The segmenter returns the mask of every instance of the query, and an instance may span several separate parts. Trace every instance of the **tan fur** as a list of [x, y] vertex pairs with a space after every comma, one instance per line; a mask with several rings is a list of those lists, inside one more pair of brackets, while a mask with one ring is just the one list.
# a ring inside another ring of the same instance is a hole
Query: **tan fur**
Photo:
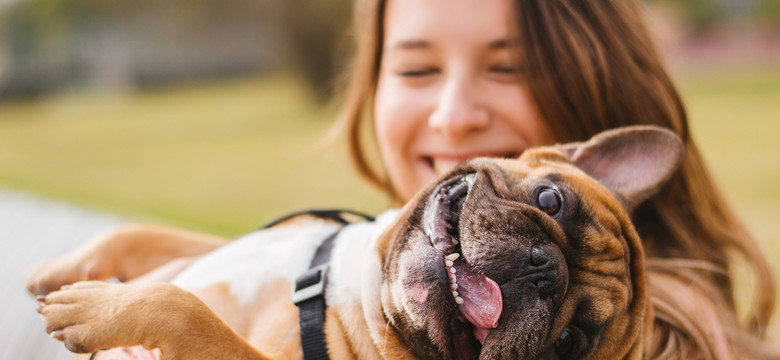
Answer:
[[193, 232], [153, 225], [132, 224], [123, 226], [103, 234], [76, 251], [53, 261], [41, 264], [29, 270], [26, 276], [27, 289], [33, 294], [42, 295], [58, 289], [64, 285], [86, 280], [104, 280], [115, 278], [123, 281], [130, 280], [146, 275], [161, 266], [166, 266], [160, 273], [161, 277], [170, 278], [188, 264], [181, 259], [195, 257], [207, 253], [227, 243], [226, 239]]

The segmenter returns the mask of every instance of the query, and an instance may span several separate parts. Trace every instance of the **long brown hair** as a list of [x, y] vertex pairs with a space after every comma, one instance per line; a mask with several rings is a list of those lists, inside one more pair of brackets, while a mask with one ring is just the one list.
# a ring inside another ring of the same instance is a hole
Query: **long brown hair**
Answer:
[[[524, 0], [515, 2], [512, 25], [518, 44], [523, 75], [542, 116], [559, 142], [582, 141], [604, 130], [626, 125], [653, 124], [666, 127], [677, 133], [685, 142], [686, 156], [681, 169], [657, 195], [636, 210], [632, 217], [644, 244], [650, 269], [673, 274], [683, 282], [694, 284], [710, 298], [727, 333], [729, 345], [735, 354], [752, 354], [755, 359], [779, 355], [763, 338], [775, 305], [776, 286], [770, 264], [755, 241], [727, 204], [714, 183], [690, 134], [683, 103], [644, 24], [643, 9], [636, 1], [626, 0]], [[385, 0], [357, 0], [355, 8], [356, 51], [346, 95], [346, 102], [340, 121], [346, 131], [351, 156], [360, 174], [398, 200], [381, 168], [372, 168], [366, 149], [364, 125], [374, 126], [370, 120], [381, 59]], [[690, 334], [700, 333], [684, 317], [684, 312], [674, 312], [674, 301], [660, 290], [655, 293], [656, 319], [663, 319], [664, 329], [675, 328], [689, 338], [682, 340], [673, 336], [674, 331], [667, 331], [666, 340], [655, 343], [647, 355], [666, 356], [671, 343], [683, 348], [686, 342], [701, 350], [709, 345], [707, 340]], [[752, 307], [744, 320], [740, 321], [735, 303], [731, 272], [739, 258], [752, 266], [751, 272], [756, 280]]]

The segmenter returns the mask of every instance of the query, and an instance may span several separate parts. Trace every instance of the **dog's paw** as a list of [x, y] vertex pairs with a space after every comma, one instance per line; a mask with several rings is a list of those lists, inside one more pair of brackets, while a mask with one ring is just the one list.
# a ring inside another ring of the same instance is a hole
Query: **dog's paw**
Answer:
[[69, 256], [42, 263], [37, 265], [28, 270], [24, 279], [26, 287], [31, 294], [38, 295], [45, 295], [60, 288], [65, 285], [72, 284], [79, 281], [90, 280], [101, 280], [101, 272], [97, 269], [101, 268], [98, 263], [93, 261], [86, 261], [76, 256]]
[[117, 253], [121, 253], [124, 239], [127, 233], [133, 231], [129, 226], [124, 226], [101, 233], [75, 251], [64, 256], [36, 265], [27, 271], [24, 280], [29, 292], [35, 295], [45, 295], [66, 285], [85, 280], [106, 280], [112, 278], [123, 280], [118, 268]]
[[37, 311], [43, 316], [46, 332], [56, 339], [62, 341], [69, 350], [76, 353], [88, 353], [107, 348], [141, 345], [153, 349], [155, 332], [165, 327], [165, 322], [171, 314], [169, 306], [165, 306], [165, 297], [175, 286], [168, 284], [113, 284], [97, 281], [85, 281], [66, 286], [62, 289], [37, 298], [40, 303]]

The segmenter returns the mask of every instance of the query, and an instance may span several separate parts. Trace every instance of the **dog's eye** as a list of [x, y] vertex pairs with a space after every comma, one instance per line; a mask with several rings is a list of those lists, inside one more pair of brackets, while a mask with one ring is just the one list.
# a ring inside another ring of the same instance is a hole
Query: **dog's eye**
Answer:
[[557, 215], [560, 210], [562, 205], [562, 199], [560, 193], [556, 190], [552, 188], [545, 188], [538, 193], [537, 198], [538, 207], [543, 211], [551, 216]]
[[554, 344], [554, 349], [558, 357], [562, 359], [567, 359], [573, 355], [575, 348], [575, 344], [574, 333], [569, 328], [565, 328], [561, 334]]

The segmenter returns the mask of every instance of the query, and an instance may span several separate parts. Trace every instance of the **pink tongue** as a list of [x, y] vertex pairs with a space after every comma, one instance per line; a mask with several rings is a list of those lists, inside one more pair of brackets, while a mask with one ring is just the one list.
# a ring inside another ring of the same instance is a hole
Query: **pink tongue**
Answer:
[[460, 259], [454, 262], [454, 266], [456, 270], [456, 274], [459, 296], [465, 301], [459, 307], [462, 314], [472, 323], [478, 328], [474, 332], [481, 331], [483, 336], [480, 340], [482, 343], [487, 334], [487, 329], [491, 329], [496, 327], [502, 311], [503, 303], [500, 289], [497, 283], [471, 267], [466, 261]]

